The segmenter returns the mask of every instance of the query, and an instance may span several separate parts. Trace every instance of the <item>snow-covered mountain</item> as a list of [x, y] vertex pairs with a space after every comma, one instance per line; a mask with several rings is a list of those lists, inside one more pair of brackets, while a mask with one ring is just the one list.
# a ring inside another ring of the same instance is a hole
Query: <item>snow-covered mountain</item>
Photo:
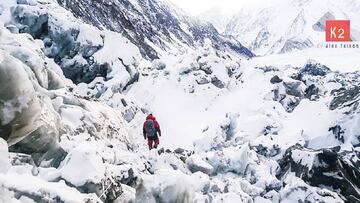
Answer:
[[[359, 188], [360, 144], [359, 76], [360, 52], [356, 50], [336, 50], [318, 51], [251, 58], [252, 53], [235, 40], [220, 35], [212, 26], [186, 16], [182, 11], [171, 5], [153, 0], [138, 0], [100, 1], [10, 0], [0, 2], [0, 202], [151, 202], [210, 202], [246, 202], [253, 203], [276, 202], [358, 202], [360, 198]], [[161, 125], [160, 149], [149, 151], [142, 136], [142, 128], [145, 116], [152, 111]]]
[[59, 3], [73, 12], [75, 16], [101, 29], [105, 28], [109, 30], [121, 33], [131, 41], [138, 46], [143, 56], [151, 59], [155, 59], [162, 55], [161, 51], [169, 52], [185, 45], [195, 48], [197, 43], [204, 44], [204, 38], [208, 38], [212, 41], [213, 45], [216, 49], [223, 50], [229, 49], [246, 56], [251, 57], [252, 53], [245, 48], [238, 42], [222, 37], [214, 27], [210, 24], [201, 22], [195, 19], [189, 17], [173, 5], [161, 1], [147, 0], [124, 0], [118, 1], [113, 0], [104, 2], [92, 1], [90, 0], [84, 1], [58, 0]]
[[[269, 54], [290, 52], [294, 50], [300, 50], [309, 48], [325, 42], [325, 20], [337, 19], [342, 20], [351, 19], [352, 34], [351, 38], [355, 41], [360, 40], [360, 26], [358, 22], [360, 18], [358, 10], [359, 6], [359, 2], [355, 0], [338, 1], [334, 0], [293, 0], [287, 1], [281, 0], [277, 0], [261, 4], [253, 4], [244, 6], [241, 10], [228, 21], [219, 27], [226, 27], [223, 34], [234, 36], [235, 38], [243, 41], [245, 46], [258, 55], [264, 55]], [[207, 19], [217, 25], [217, 21], [212, 21], [212, 18]]]
[[202, 13], [197, 16], [198, 18], [207, 22], [209, 22], [214, 25], [214, 26], [218, 31], [220, 33], [225, 33], [225, 32], [227, 25], [233, 16], [235, 14], [231, 13], [228, 13], [220, 9], [215, 7]]

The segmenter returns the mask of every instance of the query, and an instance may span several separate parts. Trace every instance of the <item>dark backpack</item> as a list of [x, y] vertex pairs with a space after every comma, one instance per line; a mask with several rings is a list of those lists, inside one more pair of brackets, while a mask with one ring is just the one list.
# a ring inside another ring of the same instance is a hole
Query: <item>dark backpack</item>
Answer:
[[147, 121], [146, 119], [145, 125], [145, 129], [147, 136], [152, 138], [156, 137], [156, 133], [155, 122], [153, 120], [149, 119]]

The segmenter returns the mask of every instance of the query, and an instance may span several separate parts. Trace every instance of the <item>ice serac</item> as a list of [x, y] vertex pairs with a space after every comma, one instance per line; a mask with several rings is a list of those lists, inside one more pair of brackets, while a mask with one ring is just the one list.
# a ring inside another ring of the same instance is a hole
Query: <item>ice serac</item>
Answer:
[[[61, 24], [60, 17], [53, 15], [48, 18], [38, 17], [49, 13], [48, 7], [55, 6], [50, 2], [42, 4], [34, 1], [19, 1], [17, 2], [0, 3], [1, 8], [0, 17], [7, 22], [0, 21], [0, 80], [0, 163], [1, 201], [10, 202], [17, 199], [21, 201], [74, 202], [88, 202], [114, 201], [121, 196], [131, 199], [135, 189], [122, 190], [122, 182], [130, 184], [131, 180], [129, 173], [135, 176], [143, 169], [138, 156], [133, 157], [131, 162], [121, 155], [127, 154], [131, 156], [134, 145], [127, 123], [122, 117], [120, 113], [107, 105], [76, 94], [72, 91], [75, 85], [71, 80], [66, 79], [61, 68], [57, 63], [57, 57], [63, 59], [69, 57], [67, 50], [65, 55], [61, 55], [58, 51], [66, 47], [66, 38], [55, 43], [56, 37], [47, 33], [48, 29], [61, 29], [53, 24], [56, 20], [60, 25], [79, 26], [72, 24]], [[96, 33], [94, 38], [82, 36], [88, 34], [84, 30], [87, 25], [83, 25], [82, 30], [75, 41], [90, 39], [89, 44], [96, 44], [101, 37], [100, 31]], [[119, 64], [128, 65], [127, 70], [133, 71], [131, 66], [133, 57], [139, 54], [136, 47], [129, 45], [133, 51], [128, 58], [123, 55]], [[78, 164], [92, 168], [90, 172], [81, 174], [82, 178], [74, 175], [74, 170], [81, 172]], [[108, 49], [103, 49], [96, 54], [98, 61], [103, 60], [102, 54], [110, 53]], [[104, 35], [106, 45], [109, 38], [118, 37], [107, 31]], [[126, 87], [128, 77], [123, 80], [118, 80], [119, 88]], [[120, 36], [117, 41], [125, 44], [129, 41]], [[84, 50], [79, 41], [77, 48], [82, 49], [81, 54], [85, 54]], [[129, 165], [134, 163], [138, 165], [137, 170]], [[63, 34], [67, 36], [66, 27], [62, 27]], [[119, 55], [113, 55], [109, 60], [115, 60]], [[123, 66], [114, 71], [126, 70]], [[56, 48], [55, 55], [48, 54]], [[23, 22], [16, 18], [23, 15]], [[37, 22], [48, 27], [36, 26]], [[109, 163], [112, 167], [104, 167], [105, 163]], [[62, 23], [67, 22], [66, 18], [62, 18]], [[57, 10], [58, 16], [64, 14]], [[58, 6], [54, 9], [64, 9]], [[113, 147], [117, 151], [114, 155]], [[120, 162], [122, 166], [115, 166]]]
[[[57, 147], [59, 136], [59, 132], [56, 126], [60, 119], [54, 112], [49, 98], [46, 94], [46, 86], [51, 83], [49, 75], [54, 73], [45, 69], [44, 65], [39, 62], [40, 58], [36, 58], [29, 52], [23, 51], [22, 53], [20, 49], [8, 50], [13, 56], [3, 52], [0, 54], [3, 59], [0, 66], [1, 76], [1, 104], [0, 108], [1, 112], [1, 137], [5, 139], [11, 145], [17, 144], [21, 145], [24, 144], [24, 152], [34, 152], [44, 153], [50, 149]], [[44, 70], [39, 69], [42, 65]], [[15, 57], [23, 57], [19, 59]], [[24, 64], [25, 60], [28, 64]], [[18, 81], [22, 81], [20, 84]]]
[[[65, 76], [70, 79], [76, 84], [83, 83], [89, 83], [98, 77], [106, 79], [111, 78], [110, 73], [115, 72], [119, 69], [129, 76], [122, 81], [122, 89], [136, 80], [135, 69], [135, 63], [140, 54], [138, 50], [134, 50], [134, 45], [126, 42], [128, 40], [123, 37], [124, 43], [122, 43], [116, 55], [108, 49], [109, 41], [114, 41], [114, 34], [109, 31], [101, 31], [89, 25], [84, 24], [72, 16], [69, 12], [62, 8], [55, 2], [34, 5], [24, 2], [24, 3], [15, 5], [11, 11], [12, 18], [10, 22], [7, 22], [7, 27], [13, 28], [12, 32], [26, 33], [30, 34], [33, 38], [42, 40], [44, 44], [45, 54], [56, 62], [62, 69]], [[107, 53], [109, 60], [103, 60]], [[131, 57], [125, 55], [124, 53], [131, 53]], [[127, 58], [135, 58], [132, 62]], [[121, 38], [120, 34], [117, 38]]]

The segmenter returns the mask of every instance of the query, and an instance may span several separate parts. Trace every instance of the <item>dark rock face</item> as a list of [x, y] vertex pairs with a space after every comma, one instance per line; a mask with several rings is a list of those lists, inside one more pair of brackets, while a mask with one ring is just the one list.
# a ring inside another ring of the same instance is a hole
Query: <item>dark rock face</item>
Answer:
[[321, 64], [317, 63], [307, 63], [300, 71], [300, 73], [304, 74], [308, 74], [314, 76], [324, 76], [330, 72], [330, 69], [327, 67]]
[[341, 141], [342, 143], [346, 142], [344, 140], [344, 136], [343, 136], [345, 132], [339, 125], [337, 125], [328, 129], [330, 130], [328, 131], [331, 131], [337, 140]]
[[273, 84], [279, 83], [283, 81], [280, 77], [279, 79], [279, 76], [275, 75], [275, 76], [271, 78], [270, 82]]
[[310, 100], [315, 101], [319, 98], [319, 91], [320, 91], [318, 87], [315, 87], [317, 86], [313, 84], [309, 86], [308, 86], [305, 91], [305, 97]]
[[68, 9], [78, 18], [80, 18], [86, 22], [95, 26], [101, 29], [104, 27], [110, 30], [121, 33], [140, 48], [141, 53], [151, 59], [156, 59], [158, 56], [155, 50], [150, 45], [145, 42], [145, 34], [151, 39], [151, 42], [159, 42], [160, 40], [156, 35], [154, 29], [148, 24], [144, 23], [146, 21], [141, 12], [136, 9], [128, 0], [122, 0], [108, 4], [101, 1], [94, 1], [88, 0], [82, 1], [58, 0], [58, 3]]
[[331, 102], [329, 108], [332, 110], [343, 107], [358, 104], [358, 101], [360, 97], [360, 87], [356, 86], [354, 86], [347, 89], [341, 89], [335, 93], [335, 97], [334, 98]]
[[80, 65], [70, 66], [72, 67], [67, 66], [62, 69], [64, 73], [65, 77], [70, 79], [76, 84], [82, 83], [82, 82], [86, 83], [90, 83], [91, 82], [97, 77], [101, 77], [105, 78], [107, 75], [109, 69], [107, 64], [102, 64], [100, 65], [89, 66], [87, 65]]
[[215, 76], [212, 78], [211, 79], [211, 83], [215, 86], [221, 89], [224, 88], [225, 88], [225, 86], [224, 82], [223, 82], [220, 80]]
[[267, 147], [262, 145], [261, 143], [260, 145], [252, 146], [249, 147], [252, 149], [258, 154], [262, 155], [266, 157], [273, 157], [279, 154], [281, 150], [279, 146], [275, 145], [272, 146], [272, 148]]
[[300, 88], [299, 88], [301, 84], [301, 82], [283, 82], [283, 84], [286, 89], [286, 93], [289, 95], [297, 97], [302, 97], [303, 95], [303, 94]]
[[267, 28], [264, 28], [260, 30], [255, 40], [251, 43], [250, 48], [251, 50], [255, 50], [261, 47], [262, 45], [262, 44], [266, 43], [269, 39], [270, 35], [269, 30], [268, 32]]
[[282, 48], [279, 53], [282, 54], [282, 53], [286, 53], [290, 52], [294, 50], [301, 50], [309, 48], [314, 46], [314, 44], [308, 39], [305, 40], [296, 38], [292, 38], [292, 39], [287, 40]]
[[292, 76], [293, 79], [302, 81], [304, 75], [315, 76], [324, 76], [331, 72], [331, 70], [327, 67], [326, 66], [319, 63], [313, 61], [309, 61], [304, 67], [300, 69], [298, 73]]
[[[139, 0], [135, 2], [127, 0], [120, 0], [108, 4], [98, 0], [94, 1], [88, 0], [80, 1], [62, 0], [58, 0], [58, 3], [71, 11], [76, 17], [80, 18], [86, 22], [95, 26], [100, 29], [104, 28], [121, 33], [133, 43], [138, 46], [143, 57], [150, 59], [155, 59], [159, 58], [158, 53], [145, 41], [148, 40], [155, 44], [160, 48], [167, 51], [169, 48], [163, 41], [174, 43], [176, 39], [189, 46], [195, 46], [196, 42], [203, 44], [205, 38], [209, 38], [213, 42], [213, 47], [219, 50], [229, 49], [245, 56], [250, 57], [256, 56], [252, 52], [243, 46], [239, 42], [234, 39], [229, 39], [220, 35], [214, 27], [210, 24], [201, 23], [192, 19], [179, 11], [174, 12], [172, 7], [160, 2], [154, 0], [144, 1]], [[183, 23], [188, 24], [190, 33], [184, 31], [181, 25]]]
[[[339, 193], [344, 197], [346, 202], [360, 202], [360, 193], [358, 189], [360, 186], [360, 152], [356, 150], [351, 152], [346, 152], [338, 153], [336, 149], [324, 149], [316, 151], [307, 149], [297, 145], [288, 148], [284, 156], [279, 162], [281, 169], [278, 178], [285, 176], [288, 171], [294, 172], [296, 175], [312, 186], [329, 188]], [[297, 157], [298, 153], [302, 157]], [[303, 163], [309, 163], [307, 165]]]
[[246, 56], [250, 57], [251, 58], [256, 56], [255, 54], [250, 51], [250, 50], [243, 46], [242, 46], [240, 42], [236, 41], [235, 43], [231, 41], [225, 41], [224, 43], [233, 50], [238, 53], [242, 53]]

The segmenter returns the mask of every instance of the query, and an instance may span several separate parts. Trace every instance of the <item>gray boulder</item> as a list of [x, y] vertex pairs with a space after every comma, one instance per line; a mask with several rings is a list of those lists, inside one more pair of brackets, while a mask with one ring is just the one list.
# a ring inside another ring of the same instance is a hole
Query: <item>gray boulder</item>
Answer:
[[186, 159], [186, 164], [189, 169], [192, 173], [198, 172], [199, 171], [209, 175], [213, 172], [213, 168], [210, 164], [203, 160], [202, 159], [201, 157], [195, 154]]
[[296, 81], [294, 82], [283, 82], [283, 84], [286, 89], [286, 94], [297, 97], [303, 97], [303, 92], [300, 87], [302, 83], [300, 81]]
[[279, 79], [279, 76], [275, 75], [275, 76], [271, 78], [270, 82], [273, 84], [280, 83], [283, 81], [280, 77]]

